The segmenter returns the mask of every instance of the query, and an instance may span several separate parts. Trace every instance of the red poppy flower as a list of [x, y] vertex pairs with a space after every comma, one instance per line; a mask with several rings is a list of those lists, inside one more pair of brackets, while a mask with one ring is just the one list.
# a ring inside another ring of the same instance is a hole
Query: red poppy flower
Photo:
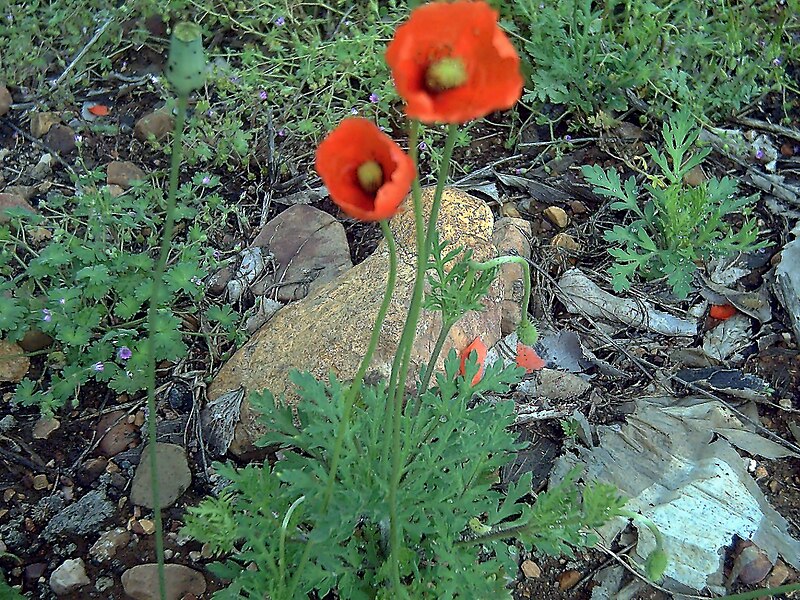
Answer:
[[720, 320], [726, 320], [732, 317], [737, 313], [737, 309], [733, 306], [729, 304], [724, 304], [722, 305], [712, 305], [709, 313], [712, 318]]
[[460, 352], [460, 362], [459, 375], [465, 375], [466, 363], [469, 356], [473, 351], [477, 353], [477, 362], [479, 366], [479, 370], [473, 378], [471, 385], [476, 385], [482, 378], [484, 371], [484, 364], [487, 353], [487, 347], [479, 336], [464, 349]]
[[416, 174], [415, 165], [411, 159], [400, 147], [368, 120], [361, 118], [347, 118], [322, 141], [317, 150], [315, 167], [335, 203], [349, 216], [363, 221], [378, 221], [392, 217], [408, 193]]
[[408, 116], [426, 123], [438, 122], [456, 124], [482, 117], [494, 111], [510, 108], [520, 97], [523, 85], [519, 58], [509, 39], [497, 24], [497, 13], [484, 1], [432, 2], [415, 9], [407, 22], [398, 28], [392, 41], [387, 48], [386, 59], [392, 73], [397, 91], [407, 104], [406, 111]]
[[546, 363], [537, 353], [533, 348], [518, 341], [516, 362], [517, 366], [525, 368], [527, 373], [543, 369]]

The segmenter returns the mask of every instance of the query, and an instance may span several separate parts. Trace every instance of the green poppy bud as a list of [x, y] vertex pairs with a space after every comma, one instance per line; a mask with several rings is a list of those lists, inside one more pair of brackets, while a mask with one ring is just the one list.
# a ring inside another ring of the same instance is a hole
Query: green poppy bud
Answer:
[[205, 81], [206, 60], [202, 42], [202, 36], [200, 27], [193, 23], [181, 22], [174, 27], [171, 38], [170, 47], [166, 68], [166, 77], [179, 96], [188, 96], [191, 92], [201, 88]]
[[524, 316], [522, 320], [518, 326], [517, 331], [518, 340], [523, 344], [530, 347], [533, 347], [537, 341], [539, 336], [538, 331], [534, 325]]
[[668, 557], [665, 551], [659, 548], [657, 548], [650, 553], [645, 560], [644, 569], [647, 576], [651, 581], [656, 582], [661, 580], [665, 573], [668, 561]]

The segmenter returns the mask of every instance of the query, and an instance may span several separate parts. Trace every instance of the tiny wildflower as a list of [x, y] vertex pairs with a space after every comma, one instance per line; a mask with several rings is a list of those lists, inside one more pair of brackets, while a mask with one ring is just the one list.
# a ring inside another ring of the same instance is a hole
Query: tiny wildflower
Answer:
[[568, 134], [564, 136], [564, 140], [568, 142], [570, 142], [572, 140], [572, 136]]
[[356, 115], [358, 114], [358, 110], [354, 107], [353, 109], [352, 107], [350, 112], [352, 115]]
[[275, 24], [278, 26], [283, 26], [285, 23], [285, 19], [282, 15], [275, 20]]
[[756, 158], [760, 160], [761, 159], [764, 157], [764, 153], [761, 149], [757, 150], [756, 155], [755, 153]]
[[99, 361], [92, 365], [92, 369], [96, 372], [103, 372], [104, 370], [104, 363], [100, 361]]
[[66, 301], [66, 299], [64, 298], [60, 298], [58, 301], [59, 304], [61, 305], [65, 305]]
[[369, 101], [374, 104], [378, 103], [379, 102], [379, 98], [378, 94], [373, 92], [369, 97]]
[[202, 180], [202, 184], [205, 185], [209, 185], [211, 182], [211, 180], [209, 176], [204, 176]]
[[777, 67], [781, 65], [782, 63], [782, 61], [780, 57], [776, 57], [772, 62], [773, 65]]
[[74, 137], [74, 142], [75, 140], [76, 144], [80, 144], [83, 142], [83, 138], [80, 134], [76, 134]]
[[126, 346], [123, 346], [118, 349], [117, 353], [119, 360], [127, 360], [132, 357], [132, 353], [131, 349]]
[[221, 257], [221, 253], [220, 251], [215, 249], [212, 254], [214, 260], [219, 260]]
[[284, 137], [286, 136], [286, 132], [285, 129], [282, 128], [277, 131], [277, 135], [280, 137]]
[[266, 91], [264, 90], [260, 90], [259, 93], [259, 98], [263, 101], [267, 100], [267, 98], [268, 96]]
[[50, 310], [48, 309], [42, 309], [42, 320], [46, 322], [50, 322], [52, 319], [52, 314]]
[[427, 146], [425, 142], [423, 141], [422, 141], [418, 144], [418, 148], [421, 152], [422, 151], [426, 150]]
[[203, 282], [202, 283], [202, 279], [196, 276], [195, 276], [190, 279], [191, 283], [192, 283], [197, 286], [201, 286]]

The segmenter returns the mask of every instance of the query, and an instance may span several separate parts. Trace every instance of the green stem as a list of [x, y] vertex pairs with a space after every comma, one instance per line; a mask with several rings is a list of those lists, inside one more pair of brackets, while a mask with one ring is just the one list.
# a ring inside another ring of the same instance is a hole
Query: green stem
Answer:
[[778, 594], [782, 594], [795, 591], [800, 591], [800, 584], [790, 584], [773, 588], [762, 589], [721, 597], [716, 600], [750, 600], [760, 598], [766, 598]]
[[531, 284], [530, 267], [527, 259], [521, 256], [502, 256], [483, 262], [469, 261], [470, 268], [479, 271], [490, 270], [503, 264], [512, 263], [516, 263], [522, 265], [524, 272], [523, 282], [524, 288], [522, 303], [522, 319], [528, 321], [528, 309], [530, 301], [531, 291]]
[[[345, 407], [342, 419], [339, 424], [330, 466], [330, 471], [323, 501], [322, 510], [323, 514], [327, 509], [331, 499], [344, 441], [346, 436], [352, 410], [365, 375], [377, 346], [381, 329], [390, 305], [396, 281], [397, 265], [397, 253], [395, 240], [387, 221], [383, 220], [380, 224], [387, 243], [389, 254], [389, 269], [385, 293], [372, 332], [367, 351], [344, 400]], [[310, 541], [305, 548], [290, 583], [287, 598], [293, 598], [295, 591], [314, 544]]]
[[[436, 362], [449, 333], [456, 321], [454, 319], [444, 322], [441, 329], [432, 352], [431, 358], [427, 366], [423, 377], [421, 381], [419, 395], [420, 396], [426, 391], [435, 368]], [[419, 397], [413, 414], [415, 417], [419, 407]]]
[[169, 185], [166, 203], [165, 219], [159, 255], [153, 274], [153, 280], [148, 310], [148, 330], [149, 334], [146, 373], [147, 377], [148, 437], [151, 478], [154, 512], [156, 559], [158, 566], [158, 577], [160, 600], [166, 600], [166, 585], [164, 563], [164, 544], [159, 492], [156, 450], [157, 437], [155, 391], [156, 380], [155, 367], [155, 347], [156, 319], [166, 265], [175, 223], [176, 199], [179, 170], [182, 157], [182, 139], [188, 101], [188, 95], [179, 95], [177, 103], [177, 115], [173, 140]]
[[382, 220], [380, 224], [389, 250], [389, 271], [385, 293], [375, 324], [373, 328], [367, 351], [362, 361], [358, 371], [347, 393], [344, 403], [344, 412], [338, 428], [333, 452], [330, 465], [330, 471], [323, 501], [322, 512], [326, 511], [331, 498], [344, 440], [354, 404], [361, 387], [362, 382], [378, 343], [383, 322], [388, 311], [395, 285], [397, 268], [397, 254], [395, 240], [386, 220]]

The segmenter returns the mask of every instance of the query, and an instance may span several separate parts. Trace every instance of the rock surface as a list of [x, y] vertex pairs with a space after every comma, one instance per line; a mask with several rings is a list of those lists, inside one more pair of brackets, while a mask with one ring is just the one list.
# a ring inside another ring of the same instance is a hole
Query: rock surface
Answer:
[[[202, 574], [195, 570], [179, 564], [165, 564], [166, 600], [180, 600], [187, 594], [202, 595], [206, 589], [206, 582]], [[149, 563], [135, 566], [126, 570], [121, 577], [123, 588], [126, 594], [135, 600], [155, 600], [159, 599], [157, 565], [153, 563]]]
[[112, 161], [107, 166], [107, 183], [110, 185], [117, 185], [124, 189], [129, 189], [136, 181], [144, 181], [146, 177], [145, 173], [136, 165], [129, 161]]
[[0, 85], [0, 116], [5, 115], [8, 111], [12, 103], [12, 98], [8, 90], [5, 85]]
[[[253, 449], [252, 442], [264, 434], [264, 429], [246, 399], [250, 391], [270, 389], [278, 399], [284, 394], [286, 402], [293, 403], [298, 399], [289, 387], [288, 374], [292, 369], [307, 370], [320, 379], [332, 371], [343, 381], [353, 377], [365, 352], [386, 284], [389, 257], [385, 242], [381, 244], [372, 255], [331, 282], [318, 288], [303, 300], [284, 307], [227, 362], [209, 388], [209, 399], [213, 401], [233, 391], [244, 389], [245, 393], [230, 449], [234, 454], [244, 454]], [[388, 378], [393, 357], [402, 329], [413, 285], [415, 257], [414, 217], [408, 201], [391, 222], [399, 253], [397, 285], [371, 366], [372, 371]], [[485, 260], [494, 256], [496, 251], [491, 241], [494, 222], [490, 209], [483, 201], [457, 190], [446, 190], [437, 224], [441, 237], [457, 245], [472, 248], [475, 259]], [[502, 285], [498, 280], [485, 299], [486, 311], [468, 313], [452, 329], [438, 362], [440, 368], [449, 349], [461, 350], [480, 335], [489, 347], [500, 339], [501, 304], [503, 297]], [[430, 356], [441, 325], [439, 314], [423, 311], [417, 330], [417, 339], [412, 350], [412, 376]], [[424, 205], [428, 211], [434, 190], [424, 190]]]
[[98, 450], [101, 455], [110, 458], [129, 448], [131, 444], [138, 440], [138, 430], [133, 424], [128, 422], [126, 418], [126, 412], [122, 410], [118, 410], [105, 414], [100, 418], [96, 427], [97, 435], [103, 435], [98, 445]]
[[343, 225], [330, 215], [309, 205], [296, 205], [287, 209], [266, 224], [252, 242], [250, 247], [262, 247], [273, 256], [276, 271], [252, 285], [253, 294], [271, 296], [274, 288], [276, 299], [283, 302], [298, 300], [306, 296], [310, 291], [334, 278], [352, 266], [348, 242]]
[[160, 109], [147, 114], [138, 119], [134, 126], [134, 134], [136, 138], [142, 141], [146, 141], [152, 136], [158, 141], [164, 139], [173, 128], [173, 118], [171, 114], [164, 109]]
[[[504, 295], [502, 310], [501, 331], [504, 336], [509, 334], [515, 330], [520, 321], [522, 313], [527, 307], [521, 307], [524, 291], [524, 279], [525, 273], [522, 265], [514, 263], [508, 263], [501, 266], [500, 277], [503, 285]], [[532, 234], [530, 222], [523, 219], [510, 217], [503, 217], [494, 225], [493, 240], [499, 255], [515, 255], [529, 259], [531, 252], [530, 241]]]
[[41, 534], [44, 539], [50, 541], [61, 535], [66, 534], [84, 535], [96, 532], [101, 523], [114, 514], [115, 506], [104, 495], [101, 490], [94, 490], [84, 495], [76, 502], [68, 506], [51, 519]]
[[131, 533], [121, 526], [117, 528], [104, 532], [92, 546], [88, 553], [96, 560], [100, 562], [104, 562], [109, 560], [115, 556], [119, 549], [127, 545], [131, 538]]
[[40, 138], [47, 134], [52, 126], [60, 122], [60, 118], [58, 114], [53, 112], [38, 112], [31, 114], [30, 123], [31, 135], [36, 138]]
[[15, 383], [21, 381], [29, 369], [30, 361], [28, 357], [24, 355], [22, 348], [15, 343], [4, 340], [0, 340], [0, 382], [10, 382]]
[[68, 155], [76, 149], [76, 142], [74, 130], [68, 126], [60, 124], [54, 124], [47, 133], [44, 140], [47, 147], [60, 155]]
[[565, 210], [557, 206], [550, 206], [543, 211], [543, 214], [548, 221], [560, 228], [565, 228], [569, 222], [569, 218]]
[[7, 193], [0, 193], [0, 224], [9, 222], [10, 218], [4, 213], [8, 209], [15, 209], [20, 208], [31, 213], [36, 213], [35, 209], [20, 195]]
[[52, 573], [49, 580], [50, 587], [53, 592], [59, 596], [68, 594], [90, 583], [88, 576], [86, 575], [84, 563], [82, 559], [69, 559], [65, 561], [57, 568]]
[[[159, 493], [159, 502], [162, 508], [169, 506], [191, 485], [191, 474], [188, 465], [185, 449], [175, 444], [156, 443], [156, 450], [158, 469]], [[135, 473], [131, 488], [130, 500], [136, 505], [154, 508], [153, 504], [150, 459], [149, 454], [150, 446], [146, 446], [142, 452], [141, 459]]]

